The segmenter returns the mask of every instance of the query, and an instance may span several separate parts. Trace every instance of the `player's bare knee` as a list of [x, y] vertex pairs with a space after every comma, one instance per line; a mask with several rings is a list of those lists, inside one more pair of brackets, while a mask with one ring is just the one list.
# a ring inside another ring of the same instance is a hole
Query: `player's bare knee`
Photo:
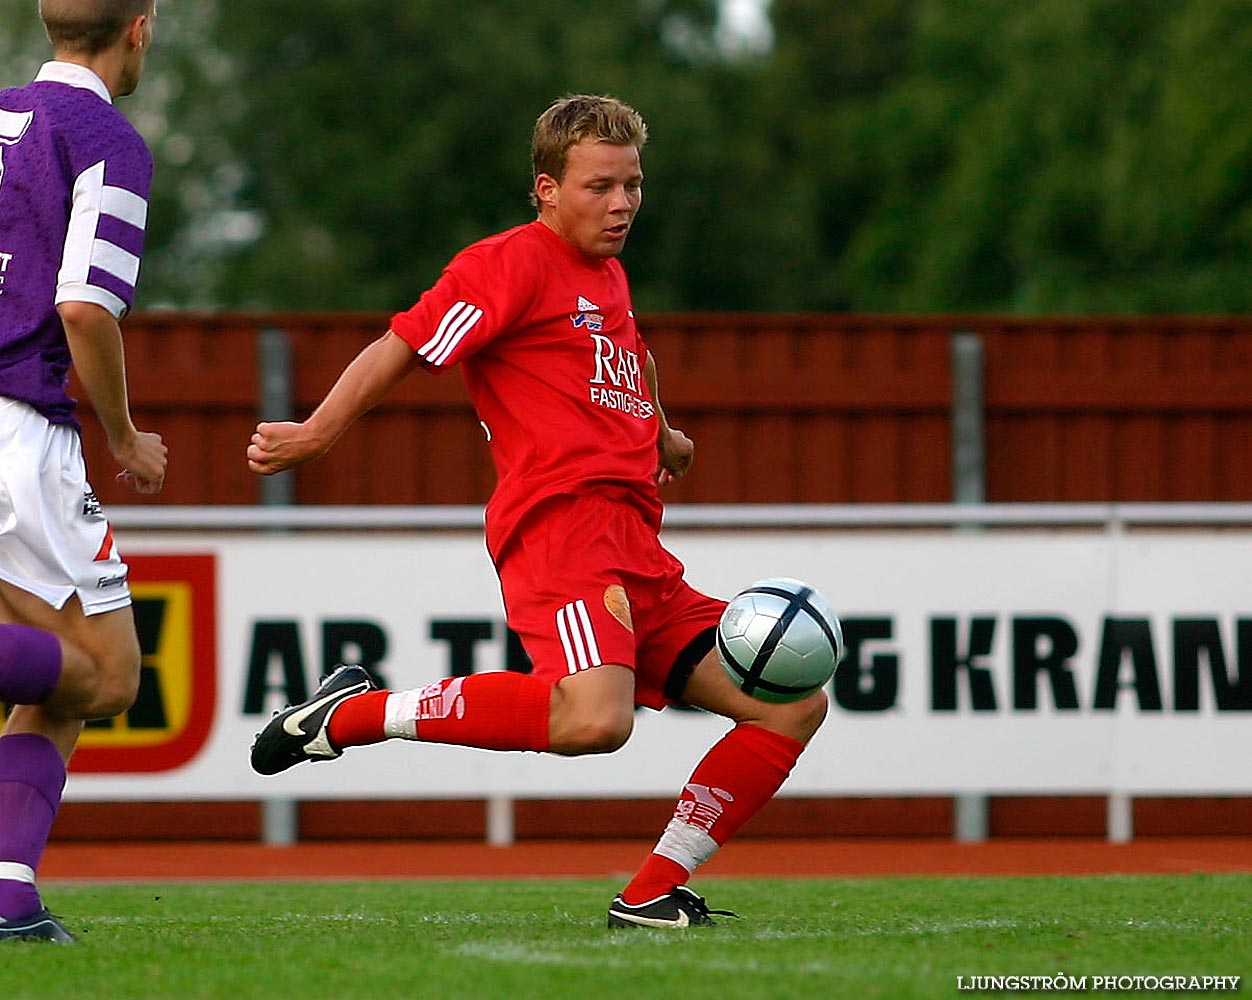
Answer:
[[135, 702], [138, 691], [138, 675], [128, 678], [112, 678], [102, 681], [89, 714], [94, 718], [110, 718], [127, 711]]
[[819, 690], [798, 701], [789, 703], [771, 705], [769, 711], [763, 714], [762, 723], [766, 727], [804, 743], [808, 742], [821, 726], [828, 712], [828, 701], [824, 691]]
[[829, 709], [829, 701], [825, 691], [820, 689], [799, 703], [799, 707], [804, 711], [801, 721], [808, 733], [803, 742], [807, 742], [817, 732], [827, 717]]
[[137, 678], [133, 683], [122, 680], [110, 681], [101, 684], [89, 708], [83, 712], [85, 718], [111, 718], [127, 711], [134, 703], [137, 695], [138, 685]]
[[574, 727], [565, 741], [563, 752], [573, 755], [605, 754], [615, 752], [627, 743], [633, 730], [633, 717], [628, 715], [611, 718], [599, 718], [586, 720]]
[[95, 693], [91, 703], [90, 716], [100, 718], [112, 717], [127, 711], [134, 703], [138, 693], [141, 657], [136, 646], [133, 650], [127, 649], [119, 650], [98, 660], [97, 681]]

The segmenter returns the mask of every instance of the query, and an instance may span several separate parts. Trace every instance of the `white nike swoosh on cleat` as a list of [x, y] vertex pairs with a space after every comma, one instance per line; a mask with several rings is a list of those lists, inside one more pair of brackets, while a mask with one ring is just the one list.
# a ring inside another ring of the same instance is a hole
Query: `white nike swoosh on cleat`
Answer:
[[344, 690], [341, 689], [328, 695], [289, 715], [283, 722], [282, 727], [285, 732], [294, 737], [311, 735], [302, 730], [301, 723], [312, 714], [328, 703], [344, 697]]
[[655, 928], [686, 927], [690, 925], [688, 914], [680, 909], [676, 920], [666, 920], [646, 917], [628, 913], [620, 910], [614, 910], [614, 916], [639, 926]]

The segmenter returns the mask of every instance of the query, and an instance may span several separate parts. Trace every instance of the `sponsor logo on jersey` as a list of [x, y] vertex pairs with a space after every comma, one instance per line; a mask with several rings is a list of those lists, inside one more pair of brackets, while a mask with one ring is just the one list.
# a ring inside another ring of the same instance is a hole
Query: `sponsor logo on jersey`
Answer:
[[594, 349], [595, 369], [589, 385], [590, 400], [595, 404], [643, 419], [650, 419], [656, 410], [644, 391], [642, 366], [636, 352], [617, 344], [609, 337], [596, 332], [589, 333]]
[[604, 321], [604, 316], [598, 305], [583, 296], [579, 295], [576, 302], [576, 311], [570, 314], [571, 323], [575, 329], [586, 329], [597, 333], [603, 329]]
[[642, 368], [637, 353], [617, 344], [609, 337], [593, 333], [591, 335], [595, 351], [595, 371], [590, 383], [594, 385], [609, 385], [638, 394], [642, 392]]
[[34, 111], [20, 112], [0, 109], [0, 183], [3, 183], [4, 173], [3, 147], [14, 145], [20, 141], [26, 133], [34, 117]]
[[603, 315], [598, 313], [581, 313], [571, 314], [570, 318], [572, 324], [575, 329], [581, 329], [585, 327], [588, 331], [598, 332], [603, 329], [604, 321]]

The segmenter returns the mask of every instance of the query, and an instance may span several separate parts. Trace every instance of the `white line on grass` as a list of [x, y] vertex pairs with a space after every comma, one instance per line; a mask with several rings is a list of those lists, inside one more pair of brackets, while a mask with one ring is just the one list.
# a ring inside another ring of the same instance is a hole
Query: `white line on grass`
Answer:
[[[596, 954], [561, 950], [539, 950], [531, 946], [469, 942], [450, 949], [457, 956], [510, 964], [635, 969], [641, 968], [673, 969], [672, 954], [659, 954], [654, 957], [644, 956], [633, 950], [629, 955], [607, 956], [595, 947]], [[764, 963], [750, 958], [742, 960], [708, 959], [693, 959], [702, 969], [736, 973], [775, 972], [776, 963]], [[824, 975], [836, 971], [833, 965], [820, 962], [810, 962], [797, 965], [787, 965], [788, 972], [806, 975]], [[646, 932], [630, 931], [629, 940], [637, 944], [655, 938]], [[611, 946], [628, 939], [626, 935], [616, 934], [609, 940]]]

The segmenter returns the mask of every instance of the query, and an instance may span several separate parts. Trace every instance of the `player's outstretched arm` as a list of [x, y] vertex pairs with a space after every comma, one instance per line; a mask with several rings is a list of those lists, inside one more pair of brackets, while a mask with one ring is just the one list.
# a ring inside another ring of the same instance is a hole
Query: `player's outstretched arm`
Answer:
[[680, 430], [671, 427], [660, 403], [657, 370], [653, 355], [648, 351], [644, 370], [645, 378], [656, 410], [658, 421], [658, 462], [656, 477], [658, 485], [663, 485], [686, 474], [692, 465], [694, 454], [694, 443]]
[[328, 451], [353, 422], [380, 402], [390, 391], [416, 365], [416, 357], [411, 349], [400, 337], [389, 331], [361, 351], [347, 367], [324, 399], [309, 418], [302, 422], [277, 422], [259, 423], [246, 453], [250, 471], [265, 475], [276, 473], [318, 457]]
[[95, 303], [68, 301], [57, 306], [75, 369], [88, 397], [105, 431], [110, 452], [124, 471], [117, 477], [141, 494], [155, 494], [161, 490], [167, 467], [167, 449], [159, 434], [138, 431], [132, 421], [129, 406], [121, 328], [113, 314]]

